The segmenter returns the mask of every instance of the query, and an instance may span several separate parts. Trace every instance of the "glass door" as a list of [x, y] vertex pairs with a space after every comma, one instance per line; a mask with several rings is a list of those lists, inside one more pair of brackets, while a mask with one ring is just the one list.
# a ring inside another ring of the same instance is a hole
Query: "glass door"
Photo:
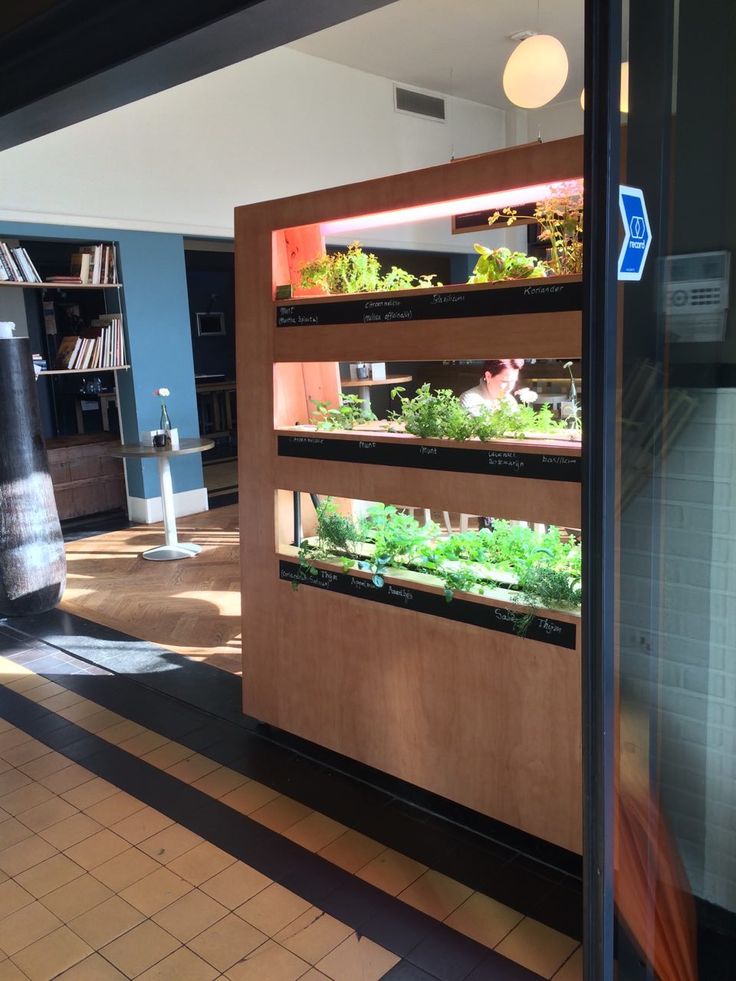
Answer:
[[[720, 981], [736, 978], [736, 319], [731, 270], [736, 242], [736, 126], [732, 118], [736, 100], [736, 5], [730, 0], [646, 0], [622, 10], [615, 4], [588, 3], [588, 83], [595, 103], [587, 110], [586, 233], [587, 260], [586, 361], [590, 382], [587, 431], [588, 627], [584, 686], [586, 773], [586, 976], [592, 981], [606, 978]], [[621, 64], [629, 78], [617, 101], [607, 83], [617, 86]]]

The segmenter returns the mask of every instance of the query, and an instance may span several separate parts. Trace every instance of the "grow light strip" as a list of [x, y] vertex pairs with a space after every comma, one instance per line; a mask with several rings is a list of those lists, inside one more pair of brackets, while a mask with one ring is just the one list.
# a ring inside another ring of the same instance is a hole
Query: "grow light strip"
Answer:
[[500, 210], [506, 207], [516, 207], [527, 203], [545, 200], [559, 193], [559, 187], [562, 181], [552, 183], [540, 184], [517, 188], [491, 192], [467, 197], [328, 221], [321, 223], [320, 230], [323, 235], [340, 234], [361, 230], [395, 225], [487, 210]]

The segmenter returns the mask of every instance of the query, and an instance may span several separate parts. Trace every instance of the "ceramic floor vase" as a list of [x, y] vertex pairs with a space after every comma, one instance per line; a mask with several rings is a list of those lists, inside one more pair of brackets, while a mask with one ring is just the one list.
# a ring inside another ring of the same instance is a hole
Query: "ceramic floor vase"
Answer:
[[64, 592], [66, 567], [63, 542], [44, 443], [41, 433], [39, 406], [29, 340], [25, 338], [0, 338], [0, 617], [27, 615], [43, 612], [54, 607]]

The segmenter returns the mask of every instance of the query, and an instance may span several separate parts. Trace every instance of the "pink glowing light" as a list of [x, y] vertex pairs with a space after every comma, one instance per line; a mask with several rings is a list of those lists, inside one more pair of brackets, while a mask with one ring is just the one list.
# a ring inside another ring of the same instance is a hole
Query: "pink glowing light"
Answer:
[[559, 192], [559, 186], [563, 181], [497, 191], [456, 199], [328, 221], [321, 223], [320, 228], [322, 234], [328, 236], [361, 230], [395, 225], [480, 211], [499, 210], [505, 207], [514, 207], [547, 199]]

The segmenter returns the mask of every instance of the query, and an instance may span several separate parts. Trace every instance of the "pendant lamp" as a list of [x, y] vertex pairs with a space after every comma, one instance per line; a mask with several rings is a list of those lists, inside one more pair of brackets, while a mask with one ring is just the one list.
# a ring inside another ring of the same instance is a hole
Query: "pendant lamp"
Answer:
[[568, 75], [568, 58], [563, 44], [554, 36], [543, 34], [534, 34], [521, 41], [510, 55], [503, 74], [503, 88], [508, 99], [515, 105], [521, 108], [530, 109], [538, 108], [547, 104], [562, 90]]
[[[621, 64], [620, 87], [620, 113], [627, 114], [629, 110], [629, 62], [626, 61]], [[580, 100], [581, 109], [585, 109], [585, 90], [583, 89], [581, 93]]]

